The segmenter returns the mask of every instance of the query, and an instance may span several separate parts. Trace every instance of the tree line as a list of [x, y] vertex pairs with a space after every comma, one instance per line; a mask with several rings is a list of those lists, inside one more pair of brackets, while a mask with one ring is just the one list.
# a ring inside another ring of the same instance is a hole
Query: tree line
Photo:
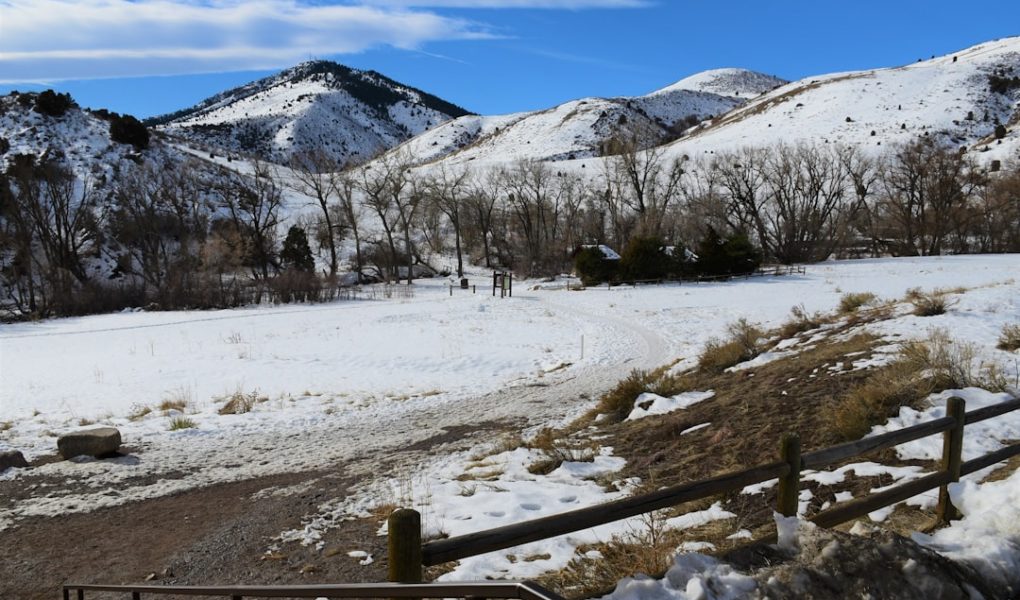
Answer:
[[[462, 277], [466, 264], [510, 269], [527, 278], [569, 272], [582, 247], [603, 244], [635, 257], [660, 257], [653, 249], [669, 247], [671, 257], [705, 254], [790, 264], [842, 257], [1020, 251], [1020, 170], [1016, 164], [980, 166], [971, 154], [950, 149], [925, 136], [874, 157], [857, 148], [826, 144], [748, 148], [696, 158], [670, 156], [664, 146], [650, 149], [633, 135], [612, 140], [612, 151], [591, 169], [558, 170], [557, 165], [526, 160], [497, 168], [472, 169], [465, 165], [418, 167], [406, 153], [393, 151], [364, 166], [338, 165], [322, 152], [299, 153], [286, 168], [255, 160], [243, 174], [195, 158], [158, 165], [144, 159], [124, 167], [112, 181], [97, 182], [77, 177], [58, 161], [26, 155], [13, 157], [0, 177], [0, 280], [7, 309], [19, 315], [65, 315], [155, 304], [165, 308], [233, 306], [250, 302], [320, 300], [333, 297], [341, 281], [411, 282], [425, 268], [453, 256], [451, 271]], [[281, 232], [286, 197], [310, 198], [312, 206]], [[629, 268], [648, 273], [634, 258]]]

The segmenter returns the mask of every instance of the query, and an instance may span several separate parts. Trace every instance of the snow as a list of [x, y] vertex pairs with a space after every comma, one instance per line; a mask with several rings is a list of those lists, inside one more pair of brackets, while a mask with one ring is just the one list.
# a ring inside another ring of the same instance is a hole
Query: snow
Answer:
[[972, 481], [966, 481], [950, 486], [950, 493], [953, 503], [964, 515], [961, 520], [953, 521], [949, 527], [940, 530], [931, 535], [915, 533], [912, 537], [915, 541], [936, 551], [951, 559], [974, 567], [992, 587], [1008, 592], [1010, 596], [1020, 591], [1020, 471], [1015, 471], [1006, 479], [979, 485]]
[[[706, 341], [719, 336], [735, 319], [749, 318], [767, 328], [787, 320], [791, 306], [803, 304], [808, 311], [832, 311], [846, 291], [869, 291], [885, 298], [901, 298], [908, 288], [971, 287], [945, 315], [921, 319], [905, 313], [890, 322], [867, 326], [897, 341], [927, 337], [926, 322], [949, 328], [981, 348], [980, 359], [1011, 366], [1016, 355], [991, 349], [1001, 324], [1015, 319], [1020, 293], [1020, 260], [1015, 256], [962, 256], [828, 262], [811, 266], [804, 275], [712, 283], [584, 290], [530, 289], [524, 281], [511, 299], [448, 291], [445, 280], [418, 281], [412, 298], [210, 311], [134, 312], [6, 325], [0, 330], [1, 406], [12, 427], [0, 435], [0, 449], [17, 448], [33, 459], [53, 452], [55, 435], [81, 427], [81, 418], [117, 425], [135, 454], [112, 460], [59, 461], [30, 469], [9, 469], [0, 479], [66, 477], [87, 482], [79, 492], [48, 497], [44, 489], [0, 513], [0, 528], [27, 516], [80, 512], [226, 481], [328, 467], [375, 448], [410, 444], [427, 438], [456, 415], [479, 420], [531, 413], [534, 426], [560, 422], [591, 408], [594, 400], [565, 394], [556, 406], [500, 402], [538, 388], [608, 375], [621, 378], [636, 365], [692, 364]], [[620, 480], [612, 493], [599, 482], [614, 481], [624, 462], [605, 446], [587, 460], [567, 461], [544, 477], [526, 469], [543, 455], [537, 450], [492, 451], [484, 458], [469, 450], [406, 467], [406, 475], [367, 484], [348, 499], [325, 504], [296, 529], [279, 538], [318, 546], [327, 530], [382, 503], [406, 497], [423, 511], [431, 534], [459, 535], [609, 500], [630, 492], [636, 482]], [[579, 545], [640, 534], [644, 525], [635, 519], [465, 561], [448, 578], [529, 577], [569, 563]], [[859, 463], [824, 472], [804, 472], [804, 479], [832, 486], [852, 470], [860, 477], [888, 473], [896, 483], [919, 477], [920, 468]], [[1009, 418], [1000, 417], [992, 429], [969, 428], [967, 453], [984, 452], [1017, 435]], [[198, 428], [171, 432], [158, 402], [172, 397], [191, 400], [184, 412]], [[649, 396], [649, 409], [676, 410], [712, 400], [707, 390], [673, 397]], [[219, 415], [224, 396], [238, 391], [262, 399], [245, 415]], [[718, 506], [674, 520], [669, 526], [691, 526], [732, 516]], [[936, 395], [924, 414], [900, 416], [883, 426], [888, 429], [937, 416], [945, 398]], [[1001, 394], [961, 389], [971, 408], [1002, 400]], [[696, 585], [733, 575], [719, 566]], [[745, 489], [750, 495], [775, 485], [775, 480]], [[154, 409], [148, 416], [129, 418], [141, 405]], [[507, 393], [482, 403], [484, 393]], [[925, 506], [931, 495], [910, 500]]]
[[[1020, 157], [1020, 135], [1014, 126], [1000, 144], [990, 138], [996, 122], [1009, 123], [1018, 107], [1018, 96], [991, 93], [986, 77], [997, 69], [1020, 67], [1020, 36], [982, 43], [954, 53], [901, 66], [842, 73], [821, 74], [776, 87], [782, 80], [740, 69], [719, 69], [696, 74], [648, 95], [628, 100], [652, 117], [671, 123], [689, 114], [714, 116], [666, 147], [665, 158], [711, 159], [714, 155], [743, 148], [803, 143], [853, 145], [872, 155], [927, 134], [951, 146], [969, 148], [981, 163]], [[596, 176], [602, 171], [601, 161], [591, 150], [602, 136], [597, 121], [602, 110], [614, 110], [612, 101], [587, 98], [523, 116], [506, 126], [513, 134], [469, 139], [462, 149], [431, 153], [428, 162], [505, 166], [523, 158], [556, 162], [553, 169]], [[443, 147], [443, 143], [424, 134], [421, 145]]]
[[716, 394], [713, 390], [701, 392], [684, 392], [669, 398], [663, 397], [653, 393], [644, 392], [635, 399], [635, 407], [628, 416], [626, 420], [635, 420], [654, 415], [666, 414], [678, 410], [684, 409], [711, 398]]

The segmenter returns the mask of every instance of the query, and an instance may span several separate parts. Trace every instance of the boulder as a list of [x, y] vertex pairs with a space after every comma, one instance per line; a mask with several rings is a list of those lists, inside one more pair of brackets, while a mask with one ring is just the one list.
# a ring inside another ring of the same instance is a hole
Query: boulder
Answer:
[[99, 457], [116, 453], [121, 445], [121, 435], [118, 429], [111, 427], [99, 427], [65, 434], [58, 438], [57, 443], [60, 454], [66, 459], [83, 455]]
[[9, 468], [26, 468], [29, 466], [21, 451], [11, 450], [0, 452], [0, 472], [2, 472]]

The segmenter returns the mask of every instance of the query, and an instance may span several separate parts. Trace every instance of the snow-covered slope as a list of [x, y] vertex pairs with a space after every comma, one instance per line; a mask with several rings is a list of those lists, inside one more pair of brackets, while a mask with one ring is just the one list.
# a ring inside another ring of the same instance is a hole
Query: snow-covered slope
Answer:
[[340, 163], [362, 161], [453, 118], [469, 114], [464, 109], [421, 91], [399, 83], [373, 71], [361, 71], [328, 61], [314, 61], [304, 63], [275, 75], [214, 96], [191, 108], [150, 120], [159, 128], [192, 143], [224, 151], [255, 155], [277, 162], [286, 162], [292, 154], [315, 149], [324, 151]]
[[[1017, 123], [1020, 95], [1020, 36], [985, 43], [951, 54], [899, 67], [824, 75], [808, 78], [777, 88], [710, 122], [672, 145], [676, 153], [694, 156], [742, 147], [803, 142], [816, 143], [838, 143], [881, 151], [896, 143], [906, 142], [920, 136], [937, 136], [943, 143], [989, 154], [985, 158], [1001, 158], [1016, 154], [1017, 135], [1011, 130], [1001, 144], [993, 136], [997, 122], [1012, 130]], [[712, 84], [698, 85], [699, 89], [712, 89]]]
[[600, 155], [602, 146], [616, 134], [635, 135], [654, 144], [676, 138], [686, 128], [705, 118], [722, 114], [744, 103], [747, 99], [785, 83], [781, 79], [741, 69], [720, 69], [699, 74], [644, 96], [612, 98], [587, 98], [571, 101], [546, 110], [488, 117], [468, 116], [447, 123], [409, 141], [402, 147], [418, 164], [444, 159], [460, 163], [471, 161], [504, 163], [524, 159], [551, 161], [591, 158]]
[[157, 136], [150, 136], [148, 148], [140, 149], [128, 143], [117, 142], [110, 136], [111, 120], [117, 116], [104, 110], [84, 110], [73, 104], [61, 115], [51, 115], [38, 112], [34, 107], [36, 94], [11, 94], [0, 98], [0, 171], [5, 170], [17, 155], [34, 155], [37, 161], [51, 160], [71, 170], [78, 178], [100, 187], [126, 166], [146, 161], [167, 165], [184, 159], [185, 155], [175, 147], [165, 143]]

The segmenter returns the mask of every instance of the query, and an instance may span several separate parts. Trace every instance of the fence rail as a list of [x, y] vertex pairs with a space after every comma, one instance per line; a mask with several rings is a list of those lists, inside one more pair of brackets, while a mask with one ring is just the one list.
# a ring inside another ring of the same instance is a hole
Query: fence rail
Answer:
[[143, 596], [197, 596], [230, 598], [236, 600], [247, 598], [475, 598], [531, 600], [563, 600], [560, 596], [533, 582], [466, 582], [460, 583], [403, 584], [389, 583], [285, 586], [150, 586], [71, 584], [63, 586], [63, 600], [71, 600], [73, 591], [77, 600], [84, 600], [86, 591], [130, 594], [132, 600], [139, 600]]
[[[941, 469], [923, 477], [845, 502], [811, 516], [807, 519], [822, 527], [832, 527], [936, 488], [940, 489], [937, 516], [944, 523], [959, 516], [950, 499], [947, 486], [960, 478], [1020, 454], [1020, 442], [965, 462], [961, 461], [965, 426], [1020, 409], [1020, 398], [968, 412], [963, 399], [954, 397], [947, 400], [947, 416], [869, 438], [801, 454], [799, 436], [790, 433], [781, 440], [779, 461], [610, 502], [498, 528], [422, 544], [420, 515], [415, 510], [399, 509], [389, 517], [389, 580], [393, 583], [283, 586], [141, 586], [70, 584], [63, 586], [63, 600], [84, 599], [86, 591], [123, 593], [137, 600], [144, 595], [225, 597], [234, 600], [248, 598], [479, 598], [531, 600], [562, 600], [558, 595], [532, 582], [421, 583], [423, 567], [486, 553], [589, 528], [722, 493], [738, 491], [749, 485], [779, 478], [777, 510], [785, 516], [796, 515], [801, 469], [827, 466], [851, 458], [939, 433], [944, 434]], [[757, 541], [775, 540], [774, 534]]]
[[[784, 437], [780, 446], [780, 461], [606, 503], [483, 531], [421, 544], [420, 517], [416, 511], [401, 508], [390, 517], [389, 525], [391, 580], [420, 581], [422, 568], [582, 530], [723, 493], [738, 491], [749, 485], [779, 477], [777, 511], [786, 516], [796, 515], [801, 470], [827, 466], [871, 452], [892, 447], [939, 433], [943, 434], [943, 454], [940, 469], [921, 478], [839, 504], [807, 519], [823, 527], [832, 527], [933, 489], [939, 488], [938, 517], [943, 524], [960, 517], [949, 497], [947, 485], [967, 475], [1020, 454], [1020, 442], [966, 462], [962, 462], [963, 427], [1020, 409], [1020, 398], [968, 412], [963, 399], [954, 397], [947, 400], [947, 416], [869, 438], [801, 454], [799, 437], [793, 433]], [[759, 541], [775, 539], [773, 535]]]

